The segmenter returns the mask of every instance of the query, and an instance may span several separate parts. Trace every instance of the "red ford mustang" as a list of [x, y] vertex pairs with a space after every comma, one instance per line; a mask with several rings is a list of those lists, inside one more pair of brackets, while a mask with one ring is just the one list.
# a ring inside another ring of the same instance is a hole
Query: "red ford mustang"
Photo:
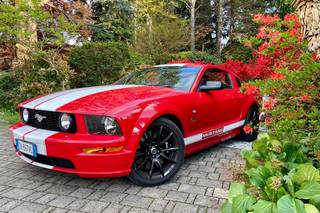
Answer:
[[244, 140], [251, 141], [257, 138], [257, 131], [247, 134], [242, 131], [244, 124], [258, 124], [258, 107], [253, 97], [239, 92], [240, 82], [235, 75], [226, 70], [221, 66], [189, 63], [187, 64], [175, 64], [161, 65], [131, 73], [112, 85], [75, 89], [35, 98], [20, 104], [21, 121], [10, 128], [12, 139], [17, 155], [23, 160], [33, 165], [58, 171], [77, 174], [83, 177], [109, 177], [128, 176], [136, 184], [148, 186], [161, 184], [174, 176], [181, 166], [185, 156], [239, 135]]

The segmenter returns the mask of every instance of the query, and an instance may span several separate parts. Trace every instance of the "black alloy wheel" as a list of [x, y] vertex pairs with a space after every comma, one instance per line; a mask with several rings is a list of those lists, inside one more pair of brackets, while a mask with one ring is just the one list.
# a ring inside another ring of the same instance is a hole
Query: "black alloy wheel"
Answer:
[[251, 142], [257, 139], [258, 135], [259, 121], [259, 110], [258, 106], [254, 105], [252, 106], [251, 106], [246, 118], [245, 123], [244, 125], [248, 125], [248, 124], [253, 127], [253, 129], [252, 133], [248, 134], [249, 133], [245, 133], [243, 129], [241, 131], [240, 138], [238, 139], [246, 141]]
[[177, 125], [170, 120], [164, 118], [160, 118], [151, 125], [143, 135], [137, 150], [132, 169], [129, 179], [137, 185], [148, 186], [153, 186], [161, 184], [167, 181], [175, 175], [180, 168], [184, 160], [184, 148], [185, 150], [183, 135]]

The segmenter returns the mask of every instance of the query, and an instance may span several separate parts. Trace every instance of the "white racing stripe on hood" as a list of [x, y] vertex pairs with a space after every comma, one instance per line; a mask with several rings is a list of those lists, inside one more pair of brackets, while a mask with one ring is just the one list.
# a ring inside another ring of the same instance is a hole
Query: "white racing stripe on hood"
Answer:
[[74, 90], [69, 90], [55, 93], [41, 97], [23, 105], [23, 107], [31, 109], [35, 108], [38, 104], [39, 106], [40, 104], [55, 98], [62, 95], [70, 93], [75, 91], [82, 90], [80, 89], [72, 89]]
[[[39, 110], [50, 111], [55, 111], [59, 108], [78, 99], [91, 95], [98, 93], [107, 91], [134, 87], [138, 87], [138, 85], [112, 85], [110, 86], [103, 86], [93, 87], [78, 89], [71, 91], [64, 93], [66, 94], [61, 94], [55, 97], [52, 97], [41, 103], [37, 105], [36, 105], [35, 109]], [[28, 105], [27, 103], [24, 107], [28, 108], [27, 105]]]

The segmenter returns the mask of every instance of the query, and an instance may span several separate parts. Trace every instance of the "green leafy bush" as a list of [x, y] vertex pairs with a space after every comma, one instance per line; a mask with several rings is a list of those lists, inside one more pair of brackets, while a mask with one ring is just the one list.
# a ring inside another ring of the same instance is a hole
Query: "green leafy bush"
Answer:
[[248, 169], [245, 173], [248, 180], [247, 185], [232, 182], [227, 202], [222, 207], [222, 213], [240, 212], [267, 213], [284, 213], [288, 212], [305, 213], [319, 213], [320, 205], [320, 147], [319, 149], [320, 142], [314, 143], [308, 143], [304, 141], [297, 143], [289, 141], [280, 141], [275, 138], [271, 137], [267, 134], [263, 134], [258, 141], [254, 142], [252, 146], [252, 150], [243, 150], [242, 155], [246, 161]]
[[97, 42], [90, 42], [92, 43], [87, 43], [82, 46], [73, 48], [70, 53], [69, 60], [70, 67], [75, 70], [75, 74], [71, 80], [71, 87], [82, 87], [95, 85], [108, 84], [113, 82], [120, 77], [121, 73], [129, 59], [129, 51], [127, 45], [122, 43], [112, 42], [101, 43]]
[[198, 51], [198, 52], [185, 51], [183, 52], [178, 52], [180, 53], [170, 55], [168, 62], [171, 61], [201, 61], [205, 63], [220, 64], [223, 62], [216, 56], [215, 55], [204, 52], [202, 52]]
[[73, 74], [65, 60], [61, 58], [60, 54], [54, 51], [39, 51], [30, 56], [29, 60], [20, 67], [14, 70], [14, 77], [18, 80], [19, 86], [15, 92], [14, 97], [14, 101], [17, 103], [36, 96], [50, 93], [63, 90], [70, 88], [70, 78]]
[[244, 46], [241, 43], [237, 42], [233, 42], [224, 48], [222, 53], [224, 61], [225, 60], [239, 60], [243, 62], [248, 62], [253, 59], [252, 52], [252, 50], [251, 49]]

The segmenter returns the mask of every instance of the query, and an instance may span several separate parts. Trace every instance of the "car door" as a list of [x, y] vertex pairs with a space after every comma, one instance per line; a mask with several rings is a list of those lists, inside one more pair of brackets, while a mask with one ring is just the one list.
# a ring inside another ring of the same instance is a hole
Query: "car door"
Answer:
[[206, 85], [206, 82], [211, 81], [218, 81], [222, 82], [223, 87], [218, 90], [204, 91], [196, 91], [194, 103], [194, 107], [195, 119], [198, 122], [194, 122], [194, 130], [203, 131], [222, 127], [231, 123], [239, 121], [241, 110], [241, 100], [237, 96], [237, 90], [239, 90], [236, 85], [232, 76], [228, 72], [215, 68], [210, 68], [205, 70], [198, 84], [198, 88], [202, 85]]

